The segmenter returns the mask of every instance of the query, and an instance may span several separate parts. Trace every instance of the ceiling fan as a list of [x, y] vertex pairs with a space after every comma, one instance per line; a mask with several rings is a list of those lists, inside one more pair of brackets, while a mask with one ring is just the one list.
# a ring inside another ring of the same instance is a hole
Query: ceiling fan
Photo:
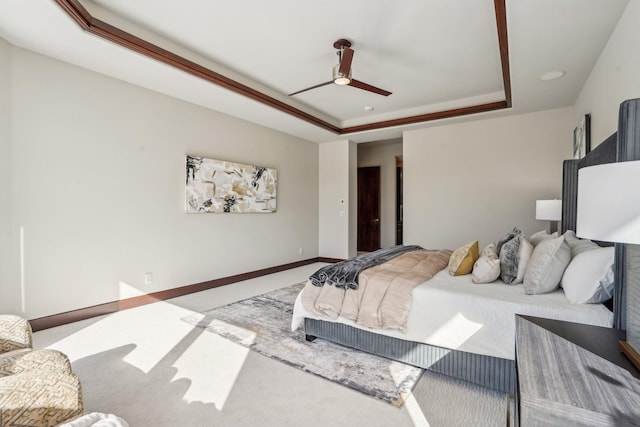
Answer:
[[351, 64], [353, 59], [354, 51], [351, 47], [351, 42], [345, 39], [338, 39], [333, 45], [339, 58], [339, 62], [333, 69], [332, 76], [332, 80], [327, 82], [323, 83], [297, 91], [288, 95], [291, 96], [317, 88], [334, 83], [338, 85], [348, 85], [357, 88], [385, 96], [391, 95], [391, 92], [384, 90], [352, 78], [352, 73]]

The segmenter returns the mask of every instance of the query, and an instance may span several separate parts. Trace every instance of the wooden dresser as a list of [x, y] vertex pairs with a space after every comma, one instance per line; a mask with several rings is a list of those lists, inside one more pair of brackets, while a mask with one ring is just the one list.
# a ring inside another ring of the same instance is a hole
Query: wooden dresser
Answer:
[[617, 340], [624, 339], [624, 332], [614, 329], [526, 316], [516, 316], [516, 353], [520, 426], [640, 426], [640, 373], [618, 350]]

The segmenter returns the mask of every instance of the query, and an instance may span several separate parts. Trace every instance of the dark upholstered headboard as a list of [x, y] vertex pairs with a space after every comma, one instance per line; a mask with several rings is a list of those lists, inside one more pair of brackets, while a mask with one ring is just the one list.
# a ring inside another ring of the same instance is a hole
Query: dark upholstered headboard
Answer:
[[[578, 170], [583, 167], [609, 163], [636, 160], [640, 160], [640, 99], [632, 99], [624, 102], [620, 105], [618, 127], [618, 131], [607, 138], [584, 158], [579, 160], [565, 160], [563, 164], [562, 215], [562, 232], [569, 230], [576, 231], [578, 180]], [[615, 244], [615, 267], [614, 272], [616, 285], [613, 297], [614, 327], [620, 329], [626, 329], [626, 294], [627, 270], [625, 261], [626, 257], [626, 246], [622, 244]], [[600, 243], [604, 246], [609, 243]]]
[[583, 167], [616, 162], [617, 146], [617, 133], [614, 133], [583, 158], [579, 160], [565, 160], [563, 164], [563, 182], [562, 197], [563, 201], [562, 208], [562, 234], [568, 230], [576, 231], [577, 209], [578, 170]]

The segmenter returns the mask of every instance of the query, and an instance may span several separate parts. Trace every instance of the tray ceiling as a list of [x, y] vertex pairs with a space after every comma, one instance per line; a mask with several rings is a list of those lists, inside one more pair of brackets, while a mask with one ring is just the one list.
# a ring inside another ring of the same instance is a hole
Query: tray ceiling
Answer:
[[[506, 0], [406, 0], [402, 2], [365, 0], [302, 2], [291, 0], [216, 2], [197, 0], [174, 2], [111, 0], [60, 0], [34, 3], [17, 0], [0, 0], [0, 35], [11, 43], [167, 94], [317, 142], [346, 138], [361, 141], [398, 136], [402, 130], [435, 124], [444, 119], [491, 111], [495, 115], [571, 106], [626, 5], [627, 0]], [[354, 78], [392, 92], [388, 98], [352, 87], [332, 84], [292, 96], [286, 94], [331, 80], [331, 69], [339, 61], [332, 43], [341, 37], [349, 40], [355, 53], [352, 65]], [[539, 78], [544, 72], [557, 69], [567, 74], [554, 82], [543, 82]]]

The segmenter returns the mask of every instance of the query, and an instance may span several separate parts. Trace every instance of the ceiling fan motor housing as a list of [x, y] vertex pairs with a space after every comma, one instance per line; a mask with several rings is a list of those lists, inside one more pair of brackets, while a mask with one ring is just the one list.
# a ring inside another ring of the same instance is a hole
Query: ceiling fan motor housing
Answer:
[[338, 39], [333, 45], [337, 52], [339, 59], [338, 64], [332, 68], [332, 80], [328, 82], [323, 83], [301, 90], [288, 94], [291, 96], [313, 89], [325, 86], [333, 83], [339, 85], [348, 85], [363, 90], [375, 93], [384, 96], [389, 96], [391, 92], [376, 87], [358, 80], [352, 79], [352, 70], [351, 66], [354, 54], [354, 52], [351, 48], [351, 42], [345, 39]]

